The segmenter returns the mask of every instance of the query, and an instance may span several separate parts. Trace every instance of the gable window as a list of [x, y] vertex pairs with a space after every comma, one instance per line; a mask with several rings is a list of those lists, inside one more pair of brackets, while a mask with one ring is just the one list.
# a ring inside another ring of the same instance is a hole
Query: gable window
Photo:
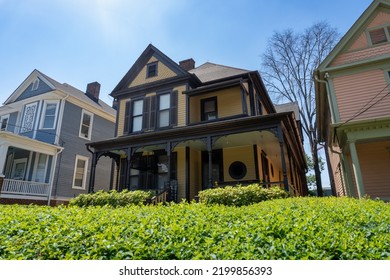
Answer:
[[55, 127], [57, 117], [58, 107], [58, 101], [45, 101], [45, 102], [42, 115], [41, 125], [41, 129], [54, 129]]
[[0, 119], [1, 131], [7, 130], [9, 118], [9, 115], [2, 115]]
[[84, 138], [89, 140], [91, 139], [91, 135], [93, 120], [93, 114], [83, 110], [82, 113], [80, 126], [79, 137]]
[[157, 76], [157, 64], [158, 66], [157, 62], [154, 62], [147, 65], [146, 79], [147, 78], [149, 78]]
[[33, 130], [34, 128], [35, 117], [37, 112], [38, 106], [38, 102], [33, 102], [35, 103], [28, 104], [25, 106], [24, 113], [21, 125], [20, 132], [21, 133], [25, 133]]
[[171, 99], [170, 93], [165, 93], [167, 94], [162, 94], [158, 96], [158, 127], [166, 127], [170, 125], [170, 102], [171, 104], [170, 97]]
[[89, 158], [80, 155], [76, 155], [76, 157], [74, 169], [73, 181], [72, 188], [85, 190], [87, 173], [88, 163]]
[[40, 79], [36, 78], [33, 83], [32, 86], [31, 90], [33, 91], [38, 89], [39, 85], [39, 80]]
[[132, 132], [141, 131], [142, 129], [143, 111], [143, 100], [137, 100], [133, 102], [132, 107]]
[[390, 40], [390, 26], [385, 26], [387, 27], [382, 27], [373, 29], [368, 31], [369, 37], [372, 45], [380, 44], [382, 43], [389, 42]]
[[211, 97], [213, 98], [202, 99], [201, 102], [201, 121], [206, 121], [213, 120], [217, 119], [217, 97]]

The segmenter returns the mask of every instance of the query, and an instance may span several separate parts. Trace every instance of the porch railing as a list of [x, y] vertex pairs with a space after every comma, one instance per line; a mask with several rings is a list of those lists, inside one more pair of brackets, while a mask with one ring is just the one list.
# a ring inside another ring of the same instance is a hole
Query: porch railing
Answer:
[[3, 184], [1, 191], [1, 193], [8, 194], [24, 195], [43, 196], [47, 196], [49, 192], [49, 184], [36, 182], [18, 180], [10, 179], [4, 179]]

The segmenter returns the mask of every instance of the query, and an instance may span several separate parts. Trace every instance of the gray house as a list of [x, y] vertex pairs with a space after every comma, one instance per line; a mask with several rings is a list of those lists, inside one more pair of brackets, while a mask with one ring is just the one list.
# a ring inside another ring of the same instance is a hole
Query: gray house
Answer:
[[[114, 137], [116, 111], [111, 107], [99, 99], [100, 84], [96, 82], [88, 84], [85, 93], [65, 83], [59, 83], [35, 69], [8, 98], [0, 109], [0, 203], [34, 203], [55, 205], [67, 201], [77, 195], [88, 191], [88, 171], [91, 165], [91, 154], [86, 147], [86, 143]], [[98, 189], [108, 189], [110, 185], [110, 179], [112, 161], [108, 158], [100, 158], [104, 163], [99, 165], [95, 182]]]

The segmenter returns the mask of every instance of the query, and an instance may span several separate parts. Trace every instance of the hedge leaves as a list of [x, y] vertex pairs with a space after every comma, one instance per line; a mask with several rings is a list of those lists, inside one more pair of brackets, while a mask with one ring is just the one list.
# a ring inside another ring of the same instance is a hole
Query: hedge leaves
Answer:
[[267, 201], [243, 207], [230, 207], [219, 205], [208, 206], [204, 204], [175, 204], [164, 206], [88, 207], [60, 207], [54, 208], [38, 206], [16, 206], [0, 205], [0, 259], [188, 259], [354, 259], [390, 259], [390, 205], [379, 201], [344, 198], [288, 198]]

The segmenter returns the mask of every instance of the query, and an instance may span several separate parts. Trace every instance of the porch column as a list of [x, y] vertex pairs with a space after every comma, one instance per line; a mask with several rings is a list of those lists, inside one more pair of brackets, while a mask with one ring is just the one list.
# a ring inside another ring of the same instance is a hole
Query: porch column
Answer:
[[242, 105], [243, 114], [248, 115], [248, 110], [246, 96], [245, 91], [242, 87], [241, 89]]
[[287, 170], [285, 157], [284, 150], [284, 142], [282, 129], [280, 124], [277, 128], [278, 134], [278, 138], [280, 147], [281, 159], [282, 163], [282, 167], [283, 177], [284, 187], [287, 192], [289, 192], [289, 187], [288, 183]]
[[209, 179], [208, 177], [209, 185], [210, 189], [213, 185], [212, 170], [212, 140], [211, 136], [208, 136], [207, 138], [207, 142], [208, 160], [208, 173]]
[[356, 197], [356, 195], [353, 183], [352, 176], [352, 172], [348, 161], [345, 155], [343, 154], [344, 153], [340, 154], [340, 159], [342, 167], [342, 173], [344, 178], [345, 186], [345, 190], [347, 194], [347, 196], [354, 197]]
[[131, 162], [132, 148], [128, 146], [126, 163], [125, 178], [125, 188], [130, 189], [130, 176]]
[[97, 157], [95, 151], [92, 155], [91, 171], [90, 176], [89, 184], [88, 193], [92, 193], [94, 192], [95, 176], [96, 171]]
[[4, 170], [7, 154], [9, 146], [8, 144], [1, 144], [0, 147], [0, 175], [4, 175]]
[[167, 142], [166, 148], [167, 160], [168, 177], [168, 182], [170, 182], [171, 178], [171, 151], [172, 147], [171, 142]]
[[349, 144], [352, 162], [354, 175], [355, 175], [355, 180], [357, 188], [358, 194], [358, 198], [362, 198], [365, 194], [365, 192], [361, 170], [357, 152], [356, 148], [355, 141], [350, 141]]

